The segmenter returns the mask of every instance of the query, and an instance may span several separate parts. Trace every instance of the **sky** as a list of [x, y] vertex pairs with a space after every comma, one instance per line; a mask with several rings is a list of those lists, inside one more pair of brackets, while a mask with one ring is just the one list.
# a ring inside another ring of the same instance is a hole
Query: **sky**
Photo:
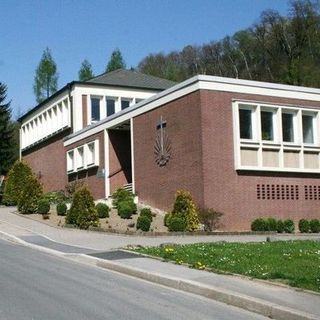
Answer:
[[228, 35], [251, 26], [258, 21], [262, 11], [269, 9], [277, 10], [284, 15], [288, 14], [288, 0], [114, 0], [4, 0], [0, 0], [0, 81], [8, 86], [7, 96], [11, 101], [12, 113], [14, 117], [21, 115], [36, 104], [33, 89], [35, 71], [46, 47], [50, 48], [53, 57], [57, 65], [59, 75], [58, 86], [60, 88], [70, 81], [78, 79], [78, 72], [83, 60], [87, 58], [92, 65], [95, 75], [102, 74], [114, 48], [120, 48], [128, 68], [136, 67], [141, 60], [150, 53], [167, 53], [173, 50], [180, 50], [187, 45], [200, 45], [215, 40], [219, 40]]

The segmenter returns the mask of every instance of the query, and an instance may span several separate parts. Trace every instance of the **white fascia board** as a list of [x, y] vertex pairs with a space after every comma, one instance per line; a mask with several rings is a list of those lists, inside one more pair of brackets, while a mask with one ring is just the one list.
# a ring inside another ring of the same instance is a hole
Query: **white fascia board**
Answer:
[[246, 80], [233, 79], [218, 77], [211, 76], [199, 75], [200, 89], [207, 90], [220, 91], [241, 93], [248, 94], [271, 96], [282, 98], [286, 98], [303, 100], [318, 101], [320, 102], [320, 89], [294, 86], [279, 84]]
[[67, 146], [101, 131], [112, 127], [137, 116], [190, 93], [200, 89], [205, 90], [231, 92], [249, 94], [269, 96], [284, 98], [315, 101], [320, 101], [320, 89], [285, 85], [263, 82], [236, 79], [202, 75], [197, 75], [162, 92], [125, 110], [114, 116], [86, 128], [70, 136], [63, 144]]

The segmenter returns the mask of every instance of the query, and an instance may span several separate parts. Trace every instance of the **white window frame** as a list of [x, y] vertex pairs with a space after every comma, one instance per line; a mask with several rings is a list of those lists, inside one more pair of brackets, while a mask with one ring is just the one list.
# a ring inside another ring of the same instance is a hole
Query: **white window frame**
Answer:
[[[67, 151], [67, 172], [70, 173], [75, 171], [75, 154], [74, 149]], [[69, 155], [73, 154], [72, 155], [72, 156]]]
[[[320, 173], [320, 162], [319, 168], [313, 169], [305, 167], [304, 160], [307, 152], [313, 152], [318, 153], [320, 159], [320, 139], [319, 135], [320, 121], [320, 110], [305, 107], [282, 105], [276, 105], [257, 102], [251, 102], [238, 100], [232, 102], [233, 114], [234, 157], [235, 170], [273, 171], [290, 172], [297, 172]], [[240, 122], [239, 109], [249, 109], [253, 110], [252, 114], [252, 135], [253, 139], [240, 139]], [[261, 111], [269, 111], [273, 111], [273, 120], [274, 140], [262, 140], [261, 133]], [[302, 114], [314, 115], [313, 122], [314, 144], [303, 143]], [[292, 142], [283, 141], [282, 113], [290, 113], [294, 115], [293, 119], [294, 141]], [[257, 166], [246, 166], [241, 164], [241, 149], [249, 149], [257, 151]], [[279, 163], [279, 167], [267, 167], [263, 165], [263, 150], [269, 150], [278, 151]], [[285, 153], [290, 151], [299, 153], [299, 163], [298, 167], [294, 168], [285, 167], [285, 161], [284, 159]]]
[[[89, 169], [90, 168], [99, 166], [99, 139], [97, 139], [84, 144], [80, 145], [72, 149], [67, 151], [67, 172], [68, 174], [77, 172]], [[92, 145], [94, 146], [93, 163], [91, 160], [89, 164], [89, 154], [90, 150], [89, 146]], [[73, 167], [71, 171], [69, 157], [69, 153], [73, 153]], [[83, 155], [81, 158], [80, 155], [79, 148], [83, 150]]]

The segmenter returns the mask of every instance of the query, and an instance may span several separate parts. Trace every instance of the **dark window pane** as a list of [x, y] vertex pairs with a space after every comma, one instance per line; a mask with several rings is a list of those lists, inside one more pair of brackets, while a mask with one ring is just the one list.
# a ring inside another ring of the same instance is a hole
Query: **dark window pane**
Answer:
[[115, 100], [111, 99], [107, 99], [107, 116], [109, 116], [115, 113]]
[[239, 109], [240, 127], [240, 138], [243, 139], [252, 139], [252, 122], [251, 115], [252, 111], [251, 110]]
[[130, 101], [128, 100], [121, 100], [121, 109], [123, 110], [129, 107], [130, 105]]
[[91, 98], [91, 121], [99, 121], [100, 119], [100, 99], [96, 98]]
[[288, 142], [294, 142], [294, 125], [293, 123], [294, 115], [290, 113], [282, 113], [282, 127], [283, 141]]
[[313, 116], [309, 115], [302, 115], [303, 129], [303, 142], [306, 143], [314, 143], [313, 128]]
[[261, 111], [261, 130], [262, 140], [274, 140], [273, 129], [273, 113], [271, 112]]

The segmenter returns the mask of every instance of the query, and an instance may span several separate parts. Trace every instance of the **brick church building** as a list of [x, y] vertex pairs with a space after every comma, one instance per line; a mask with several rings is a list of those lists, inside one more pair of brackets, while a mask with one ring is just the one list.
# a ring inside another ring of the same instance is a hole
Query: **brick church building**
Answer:
[[213, 208], [224, 213], [223, 222], [225, 230], [248, 230], [253, 219], [272, 216], [280, 219], [320, 218], [320, 89], [308, 88], [210, 76], [198, 75], [178, 84], [162, 79], [127, 70], [117, 70], [97, 77], [85, 82], [71, 82], [20, 118], [21, 126], [21, 156], [29, 164], [40, 179], [46, 191], [62, 190], [68, 182], [76, 180], [86, 181], [95, 199], [106, 199], [120, 186], [131, 188], [141, 201], [154, 207], [166, 210], [171, 208], [177, 189], [190, 190], [198, 206]]

